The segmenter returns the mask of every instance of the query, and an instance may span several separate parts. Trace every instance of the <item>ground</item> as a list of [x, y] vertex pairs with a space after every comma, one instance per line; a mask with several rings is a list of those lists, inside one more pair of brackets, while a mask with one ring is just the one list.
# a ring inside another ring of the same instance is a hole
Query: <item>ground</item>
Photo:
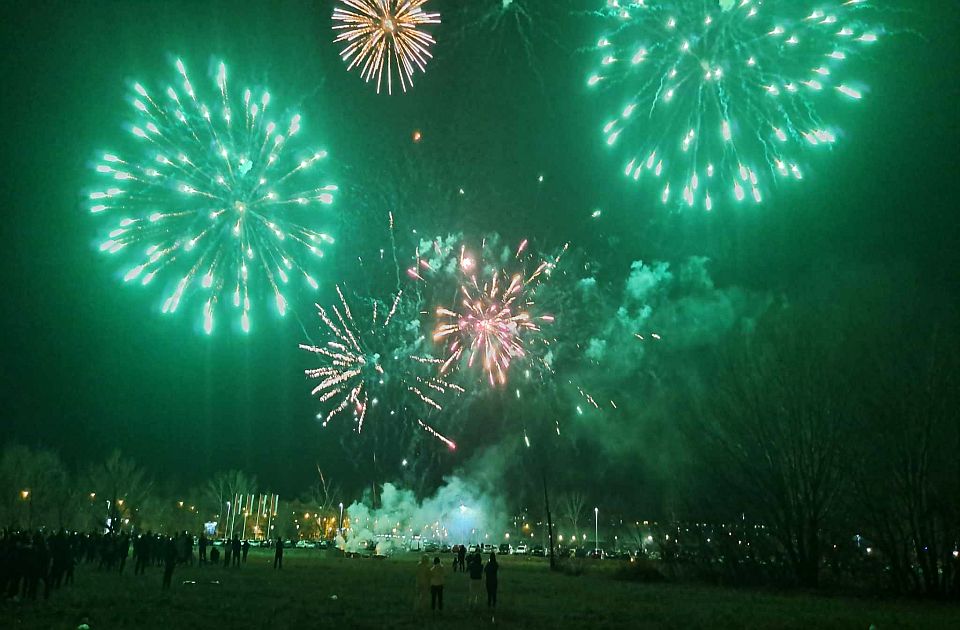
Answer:
[[0, 604], [0, 628], [76, 629], [85, 614], [92, 630], [109, 629], [253, 628], [268, 629], [345, 627], [350, 628], [539, 628], [779, 628], [788, 629], [867, 628], [960, 628], [960, 607], [915, 601], [884, 601], [673, 584], [641, 584], [612, 580], [613, 560], [590, 563], [581, 577], [549, 572], [544, 559], [511, 557], [501, 558], [500, 603], [495, 615], [484, 607], [471, 611], [467, 604], [468, 579], [462, 574], [448, 575], [443, 615], [413, 611], [415, 553], [391, 559], [344, 559], [334, 551], [288, 550], [283, 571], [272, 570], [272, 554], [253, 552], [242, 569], [214, 567], [176, 569], [173, 589], [161, 592], [162, 569], [153, 568], [144, 576], [133, 576], [131, 563], [125, 575], [102, 574], [85, 565], [78, 567], [75, 586], [53, 593], [47, 602]]

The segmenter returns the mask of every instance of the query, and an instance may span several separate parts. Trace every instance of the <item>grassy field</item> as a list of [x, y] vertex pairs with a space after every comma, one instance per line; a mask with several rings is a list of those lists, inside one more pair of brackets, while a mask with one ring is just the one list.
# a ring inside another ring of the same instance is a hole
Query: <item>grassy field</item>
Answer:
[[501, 558], [499, 606], [494, 616], [484, 607], [471, 611], [467, 604], [467, 578], [462, 574], [448, 575], [443, 615], [413, 611], [414, 554], [386, 560], [340, 558], [337, 553], [313, 550], [288, 550], [283, 571], [272, 570], [272, 556], [252, 551], [246, 565], [239, 569], [217, 567], [177, 568], [172, 589], [161, 592], [162, 570], [153, 567], [145, 576], [134, 576], [130, 564], [125, 575], [104, 575], [86, 566], [78, 567], [75, 586], [54, 593], [48, 601], [3, 604], [0, 610], [0, 628], [74, 629], [85, 615], [92, 629], [315, 628], [476, 628], [500, 626], [510, 628], [794, 628], [879, 628], [960, 628], [960, 607], [908, 601], [889, 602], [671, 584], [624, 583], [611, 578], [609, 561], [588, 565], [587, 573], [576, 577], [550, 572], [543, 559], [510, 557]]

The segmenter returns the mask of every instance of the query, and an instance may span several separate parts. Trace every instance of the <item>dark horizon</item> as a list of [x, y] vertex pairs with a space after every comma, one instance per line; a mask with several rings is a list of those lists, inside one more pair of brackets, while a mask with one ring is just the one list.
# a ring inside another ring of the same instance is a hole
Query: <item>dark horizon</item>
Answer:
[[[380, 95], [342, 64], [330, 30], [330, 6], [306, 2], [256, 3], [13, 3], [6, 11], [2, 132], [5, 170], [0, 271], [6, 296], [0, 309], [4, 442], [52, 448], [78, 470], [118, 449], [176, 488], [189, 489], [220, 470], [243, 469], [283, 495], [294, 496], [315, 480], [317, 464], [333, 473], [351, 498], [368, 486], [369, 453], [344, 419], [323, 430], [315, 418], [319, 408], [302, 373], [312, 359], [296, 347], [318, 331], [312, 301], [331, 304], [337, 282], [362, 290], [390, 291], [391, 278], [376, 280], [355, 258], [375, 259], [379, 248], [388, 247], [387, 211], [396, 217], [398, 254], [409, 260], [417, 237], [461, 232], [474, 240], [495, 232], [512, 244], [526, 237], [542, 252], [564, 245], [592, 264], [602, 297], [596, 319], [614, 318], [635, 261], [668, 263], [673, 280], [660, 276], [653, 303], [665, 337], [684, 340], [624, 367], [611, 357], [577, 366], [568, 373], [622, 398], [620, 416], [578, 420], [575, 391], [546, 392], [564, 406], [578, 460], [611, 465], [596, 479], [576, 478], [577, 485], [615, 503], [638, 479], [652, 498], [631, 497], [638, 508], [666, 514], [673, 463], [693, 456], [683, 451], [670, 415], [690, 384], [698, 382], [724, 345], [747, 322], [762, 320], [766, 303], [797, 304], [799, 309], [877, 303], [878, 329], [892, 330], [905, 312], [912, 328], [957, 330], [960, 278], [957, 157], [960, 50], [957, 3], [929, 3], [883, 14], [887, 34], [857, 66], [870, 91], [842, 119], [843, 135], [833, 151], [813, 157], [802, 186], [773, 192], [764, 203], [685, 212], [664, 207], [626, 178], [599, 131], [611, 105], [586, 87], [600, 24], [581, 12], [551, 14], [549, 36], [535, 39], [536, 73], [514, 49], [504, 48], [516, 65], [504, 65], [484, 37], [470, 32], [470, 13], [451, 0], [433, 0], [444, 21], [434, 28], [436, 57], [407, 94]], [[329, 216], [335, 242], [323, 263], [320, 293], [299, 299], [286, 319], [267, 320], [249, 337], [225, 330], [207, 338], [193, 321], [196, 309], [169, 318], [158, 313], [158, 293], [124, 286], [116, 265], [96, 251], [97, 229], [82, 198], [95, 182], [92, 166], [99, 153], [117, 143], [131, 117], [129, 81], [161, 86], [173, 79], [172, 56], [181, 55], [205, 91], [213, 86], [205, 71], [210, 60], [226, 60], [234, 84], [268, 85], [279, 107], [300, 110], [310, 135], [329, 150], [340, 192]], [[451, 412], [459, 449], [452, 452], [429, 440], [378, 465], [380, 482], [406, 479], [399, 459], [424, 457], [423, 492], [490, 450], [516, 455], [525, 435], [511, 421], [512, 409], [492, 396]], [[654, 370], [678, 389], [653, 385]], [[723, 306], [730, 322], [714, 314]]]

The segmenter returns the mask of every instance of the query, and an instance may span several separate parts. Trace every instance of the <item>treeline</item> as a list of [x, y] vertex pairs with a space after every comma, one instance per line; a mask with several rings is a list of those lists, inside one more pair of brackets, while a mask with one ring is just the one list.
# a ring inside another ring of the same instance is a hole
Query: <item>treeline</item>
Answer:
[[316, 537], [336, 529], [334, 504], [340, 500], [338, 491], [323, 479], [294, 501], [281, 498], [261, 486], [255, 477], [238, 470], [221, 472], [196, 487], [180, 493], [158, 482], [134, 460], [116, 451], [102, 462], [77, 470], [68, 467], [55, 451], [14, 444], [5, 447], [0, 455], [0, 527], [25, 531], [41, 529], [75, 531], [152, 532], [170, 535], [186, 531], [199, 534], [205, 523], [216, 523], [216, 537], [231, 535], [259, 538], [270, 536], [299, 537]]
[[885, 590], [940, 597], [960, 595], [960, 351], [957, 335], [948, 327], [924, 324], [906, 317], [877, 323], [868, 303], [854, 316], [837, 316], [827, 308], [799, 313], [795, 308], [759, 323], [755, 332], [732, 341], [718, 354], [710, 376], [690, 385], [683, 415], [685, 436], [691, 448], [691, 484], [701, 504], [694, 517], [731, 522], [747, 515], [751, 521], [763, 523], [797, 585], [818, 587], [838, 545], [870, 555], [871, 580]]

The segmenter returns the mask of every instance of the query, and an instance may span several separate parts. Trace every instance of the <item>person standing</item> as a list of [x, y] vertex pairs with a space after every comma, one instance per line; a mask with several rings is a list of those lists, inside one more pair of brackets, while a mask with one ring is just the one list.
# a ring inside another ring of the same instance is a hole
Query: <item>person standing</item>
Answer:
[[276, 543], [276, 547], [274, 563], [274, 569], [282, 569], [283, 557], [283, 553], [284, 543], [281, 537], [278, 537]]
[[177, 548], [175, 540], [171, 538], [165, 542], [164, 551], [164, 562], [163, 589], [169, 589], [171, 583], [172, 577], [177, 560]]
[[224, 549], [223, 556], [224, 554], [224, 567], [229, 567], [231, 562], [232, 546], [232, 541], [230, 538], [226, 538], [223, 545]]
[[117, 546], [119, 559], [119, 573], [122, 574], [124, 570], [126, 562], [130, 552], [130, 538], [125, 532], [120, 535]]
[[241, 566], [241, 560], [242, 546], [239, 537], [235, 537], [232, 542], [233, 560], [233, 565], [237, 567]]
[[135, 540], [133, 544], [133, 548], [135, 563], [134, 574], [137, 575], [143, 574], [148, 563], [147, 554], [147, 537], [141, 533]]
[[475, 608], [479, 603], [481, 588], [481, 583], [483, 576], [483, 567], [480, 553], [477, 552], [470, 555], [467, 561], [467, 570], [469, 574], [469, 608]]
[[242, 546], [242, 561], [244, 564], [246, 563], [248, 554], [251, 546], [249, 540], [244, 540]]
[[459, 566], [459, 569], [462, 573], [465, 569], [466, 545], [460, 544], [457, 551], [457, 558]]
[[438, 610], [442, 611], [443, 605], [443, 593], [445, 578], [445, 569], [441, 562], [440, 557], [436, 556], [434, 559], [433, 566], [430, 571], [431, 610]]
[[425, 609], [427, 597], [431, 589], [431, 569], [428, 556], [423, 554], [416, 568], [416, 581], [415, 610], [421, 610]]
[[496, 608], [498, 580], [498, 564], [495, 553], [491, 552], [489, 557], [489, 561], [484, 568], [486, 587], [488, 598], [488, 608]]
[[208, 543], [205, 532], [202, 532], [200, 537], [198, 546], [199, 552], [199, 565], [204, 565], [207, 561], [207, 545]]

